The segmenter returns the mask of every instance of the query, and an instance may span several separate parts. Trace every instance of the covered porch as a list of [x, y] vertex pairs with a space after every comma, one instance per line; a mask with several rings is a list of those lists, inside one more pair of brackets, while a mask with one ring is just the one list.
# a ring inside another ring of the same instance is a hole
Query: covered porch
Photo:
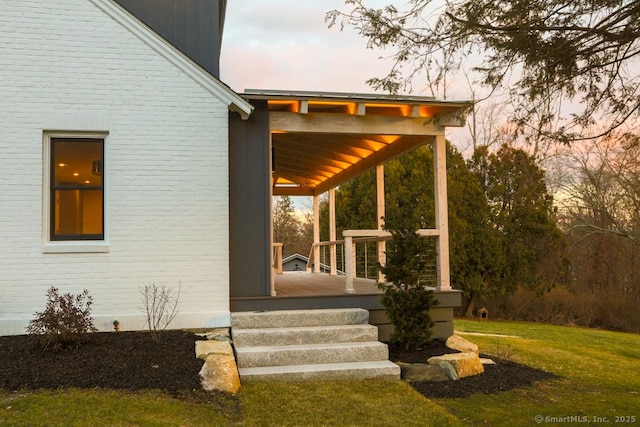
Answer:
[[[384, 192], [384, 163], [426, 144], [432, 147], [434, 155], [435, 228], [419, 230], [421, 236], [433, 242], [433, 268], [424, 284], [434, 288], [440, 301], [434, 317], [450, 324], [454, 307], [460, 304], [460, 293], [451, 287], [449, 269], [448, 214], [447, 206], [445, 129], [449, 126], [462, 126], [469, 103], [437, 101], [427, 97], [393, 96], [362, 94], [248, 90], [242, 95], [256, 107], [257, 123], [241, 128], [243, 141], [267, 133], [261, 145], [268, 148], [262, 152], [268, 164], [268, 228], [262, 247], [266, 247], [268, 273], [255, 282], [249, 279], [252, 274], [234, 262], [232, 245], [231, 311], [309, 308], [329, 308], [358, 307], [370, 310], [373, 323], [382, 308], [378, 302], [379, 290], [374, 283], [385, 279], [374, 269], [378, 262], [384, 265], [386, 241], [392, 236], [384, 228], [385, 205]], [[281, 273], [282, 244], [272, 240], [271, 199], [277, 195], [308, 196], [313, 200], [313, 227], [314, 243], [308, 255], [309, 260], [304, 273]], [[343, 230], [341, 237], [336, 234], [335, 188], [371, 168], [376, 170], [376, 230]], [[329, 206], [329, 241], [320, 241], [320, 196], [326, 193]], [[239, 249], [253, 250], [257, 257], [255, 234], [248, 235], [237, 222], [235, 229], [248, 243]], [[236, 191], [237, 207], [243, 201], [255, 205], [255, 197]], [[245, 165], [243, 172], [252, 174], [250, 163], [248, 148], [240, 159]], [[257, 192], [247, 184], [242, 187], [246, 192]], [[234, 123], [229, 129], [234, 143]], [[234, 192], [232, 187], [232, 215], [234, 202]], [[233, 223], [231, 241], [235, 242]], [[329, 273], [320, 273], [328, 265]], [[442, 332], [446, 336], [448, 329], [445, 325]], [[247, 244], [253, 239], [253, 248]]]

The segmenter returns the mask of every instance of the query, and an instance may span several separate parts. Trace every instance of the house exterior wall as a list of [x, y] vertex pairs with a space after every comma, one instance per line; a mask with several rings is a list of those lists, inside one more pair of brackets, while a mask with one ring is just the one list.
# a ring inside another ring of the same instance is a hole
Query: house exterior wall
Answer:
[[213, 75], [219, 78], [219, 61], [226, 0], [116, 0], [149, 26]]
[[230, 218], [230, 288], [232, 297], [242, 297], [270, 295], [271, 273], [270, 249], [271, 245], [270, 186], [271, 178], [268, 109], [265, 101], [254, 101], [255, 112], [248, 120], [242, 120], [236, 115], [230, 116], [229, 130], [230, 196], [229, 214]]
[[[87, 0], [52, 2], [45, 0], [23, 0], [16, 2], [2, 2], [0, 28], [0, 196], [0, 335], [21, 334], [36, 311], [44, 310], [47, 288], [55, 285], [62, 292], [79, 293], [86, 288], [92, 297], [95, 325], [101, 330], [113, 329], [112, 322], [118, 319], [122, 330], [144, 329], [140, 286], [151, 284], [181, 285], [179, 315], [170, 327], [209, 327], [229, 325], [228, 107]], [[45, 233], [47, 188], [44, 188], [47, 150], [42, 136], [48, 131], [108, 131], [105, 141], [105, 241], [80, 254], [71, 246], [49, 244]]]

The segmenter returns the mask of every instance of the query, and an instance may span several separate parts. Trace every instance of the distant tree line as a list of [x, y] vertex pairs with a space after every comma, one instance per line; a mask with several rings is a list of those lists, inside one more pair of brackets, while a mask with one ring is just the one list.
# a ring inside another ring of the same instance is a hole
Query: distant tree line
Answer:
[[[524, 149], [505, 144], [494, 150], [479, 145], [467, 161], [454, 146], [447, 146], [451, 278], [453, 287], [463, 292], [466, 301], [458, 314], [470, 316], [481, 306], [487, 306], [492, 317], [560, 323], [620, 330], [640, 331], [640, 321], [635, 314], [640, 306], [640, 146], [635, 138], [621, 137], [601, 140], [575, 147], [566, 147], [555, 156], [555, 176], [551, 177], [538, 160]], [[433, 153], [428, 145], [385, 164], [386, 223], [391, 228], [407, 221], [415, 228], [433, 228], [436, 223], [433, 188]], [[375, 171], [369, 171], [340, 186], [336, 191], [336, 223], [338, 240], [345, 229], [376, 229]], [[297, 215], [289, 198], [281, 198], [274, 203], [274, 212], [280, 212], [274, 221], [275, 240], [285, 242], [285, 252], [308, 254], [312, 241], [312, 218]], [[328, 203], [321, 201], [321, 240], [328, 241]], [[370, 259], [375, 259], [375, 245], [369, 245]], [[374, 277], [376, 264], [370, 265], [369, 277]]]

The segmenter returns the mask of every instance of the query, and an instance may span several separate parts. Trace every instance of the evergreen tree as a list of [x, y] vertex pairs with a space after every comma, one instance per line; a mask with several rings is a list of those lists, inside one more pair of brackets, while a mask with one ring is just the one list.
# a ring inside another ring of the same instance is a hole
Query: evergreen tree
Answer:
[[490, 153], [484, 146], [477, 149], [470, 163], [470, 167], [474, 172], [483, 187], [491, 209], [490, 219], [494, 228], [502, 233], [505, 264], [504, 276], [502, 280], [502, 292], [509, 292], [520, 286], [530, 289], [542, 290], [551, 288], [562, 276], [565, 270], [564, 243], [563, 236], [554, 219], [553, 200], [547, 190], [544, 171], [536, 165], [535, 159], [522, 150], [503, 145], [496, 153]]

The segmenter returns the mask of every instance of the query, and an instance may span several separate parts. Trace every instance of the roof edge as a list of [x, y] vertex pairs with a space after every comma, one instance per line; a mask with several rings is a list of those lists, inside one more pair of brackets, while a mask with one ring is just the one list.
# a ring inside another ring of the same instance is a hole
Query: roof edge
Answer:
[[474, 101], [457, 101], [439, 100], [433, 97], [409, 95], [395, 95], [375, 93], [360, 93], [320, 91], [286, 90], [256, 89], [245, 89], [242, 95], [248, 99], [293, 99], [316, 100], [320, 99], [337, 101], [364, 102], [382, 102], [395, 103], [399, 102], [406, 103], [426, 103], [440, 105], [458, 106], [463, 107], [472, 105]]
[[229, 110], [238, 112], [243, 119], [248, 119], [254, 108], [251, 104], [217, 78], [206, 71], [182, 52], [159, 35], [123, 7], [112, 0], [88, 0], [95, 6], [121, 25], [144, 43], [150, 47], [211, 94], [227, 104]]

